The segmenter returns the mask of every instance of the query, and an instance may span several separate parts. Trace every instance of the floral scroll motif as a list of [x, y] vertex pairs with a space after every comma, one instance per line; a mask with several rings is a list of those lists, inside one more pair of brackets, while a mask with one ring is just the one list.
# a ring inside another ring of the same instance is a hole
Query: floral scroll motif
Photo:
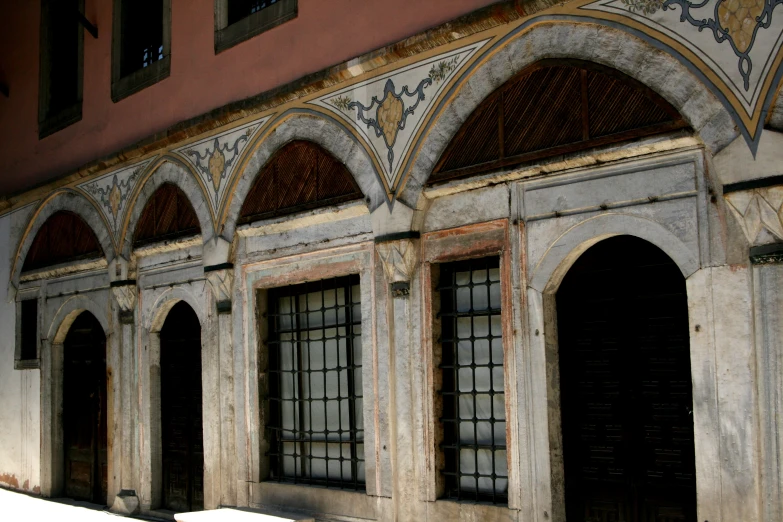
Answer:
[[96, 200], [109, 220], [113, 231], [116, 234], [128, 199], [141, 174], [150, 162], [146, 162], [122, 169], [93, 181], [80, 185], [81, 188]]

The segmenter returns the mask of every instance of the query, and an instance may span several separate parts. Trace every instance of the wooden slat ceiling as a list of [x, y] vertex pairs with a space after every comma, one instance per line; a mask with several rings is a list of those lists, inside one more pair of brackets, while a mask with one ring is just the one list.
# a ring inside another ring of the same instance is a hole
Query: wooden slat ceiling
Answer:
[[166, 183], [159, 187], [147, 203], [142, 213], [134, 233], [134, 247], [142, 246], [146, 244], [163, 241], [200, 233], [200, 225], [194, 210], [187, 197], [179, 188], [172, 184]]
[[103, 252], [97, 238], [92, 230], [81, 217], [74, 213], [66, 211], [59, 211], [49, 217], [39, 230], [27, 254], [22, 270], [27, 271], [73, 261], [99, 258], [103, 256]]
[[241, 209], [239, 223], [246, 223], [260, 219], [362, 198], [362, 193], [345, 166], [316, 144], [305, 141], [293, 141], [282, 148], [270, 159], [259, 174]]
[[593, 63], [577, 61], [547, 60], [533, 65], [502, 86], [478, 107], [456, 135], [440, 159], [428, 184], [458, 178], [595, 147], [687, 127], [687, 123], [671, 105], [650, 89], [617, 71]]

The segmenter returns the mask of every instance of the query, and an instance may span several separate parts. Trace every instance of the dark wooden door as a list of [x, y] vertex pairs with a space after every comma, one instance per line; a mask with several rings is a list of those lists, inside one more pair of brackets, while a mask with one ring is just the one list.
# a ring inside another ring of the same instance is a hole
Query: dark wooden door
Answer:
[[561, 398], [567, 517], [568, 522], [696, 522], [695, 471], [687, 298], [684, 278], [675, 264], [662, 251], [645, 241], [626, 235], [600, 242], [582, 255], [566, 276], [557, 295], [561, 385]]
[[203, 509], [203, 462], [201, 332], [199, 321], [194, 311], [183, 301], [172, 308], [161, 331], [161, 407], [163, 458], [163, 500], [165, 508], [178, 512], [190, 511]]
[[106, 503], [108, 486], [107, 427], [106, 344], [106, 339], [101, 325], [91, 313], [83, 312], [72, 324], [64, 343], [63, 408], [63, 428], [65, 459], [65, 493], [67, 497], [102, 504]]

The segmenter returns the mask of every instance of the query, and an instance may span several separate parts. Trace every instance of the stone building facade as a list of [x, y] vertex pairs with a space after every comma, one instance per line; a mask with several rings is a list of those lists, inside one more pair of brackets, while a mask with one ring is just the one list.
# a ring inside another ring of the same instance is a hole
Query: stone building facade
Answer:
[[738, 11], [719, 0], [702, 9], [687, 2], [575, 1], [563, 3], [509, 2], [492, 5], [397, 42], [261, 95], [194, 118], [109, 156], [96, 152], [77, 170], [55, 165], [45, 184], [6, 194], [0, 202], [0, 331], [0, 485], [41, 495], [87, 497], [118, 512], [170, 517], [175, 511], [232, 506], [299, 510], [325, 520], [588, 520], [749, 522], [783, 520], [783, 314], [783, 104], [779, 98], [782, 22], [773, 2]]

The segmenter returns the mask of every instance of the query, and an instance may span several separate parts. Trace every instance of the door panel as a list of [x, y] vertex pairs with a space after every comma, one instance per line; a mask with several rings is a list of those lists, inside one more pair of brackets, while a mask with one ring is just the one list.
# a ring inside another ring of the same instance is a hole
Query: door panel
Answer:
[[93, 315], [84, 311], [73, 323], [64, 342], [63, 409], [63, 428], [65, 459], [65, 493], [67, 497], [102, 504], [106, 504], [108, 472], [107, 448], [108, 444], [107, 430], [106, 353], [106, 341], [101, 325]]
[[179, 512], [203, 509], [203, 441], [202, 418], [201, 353], [200, 323], [193, 310], [186, 303], [179, 303], [172, 308], [161, 332], [161, 407], [163, 458], [163, 496], [165, 508]]
[[640, 239], [622, 236], [600, 242], [582, 255], [566, 276], [557, 295], [561, 383], [561, 397], [567, 512], [568, 522], [589, 521], [646, 522], [695, 522], [695, 470], [687, 306], [684, 279], [676, 266], [662, 251]]

